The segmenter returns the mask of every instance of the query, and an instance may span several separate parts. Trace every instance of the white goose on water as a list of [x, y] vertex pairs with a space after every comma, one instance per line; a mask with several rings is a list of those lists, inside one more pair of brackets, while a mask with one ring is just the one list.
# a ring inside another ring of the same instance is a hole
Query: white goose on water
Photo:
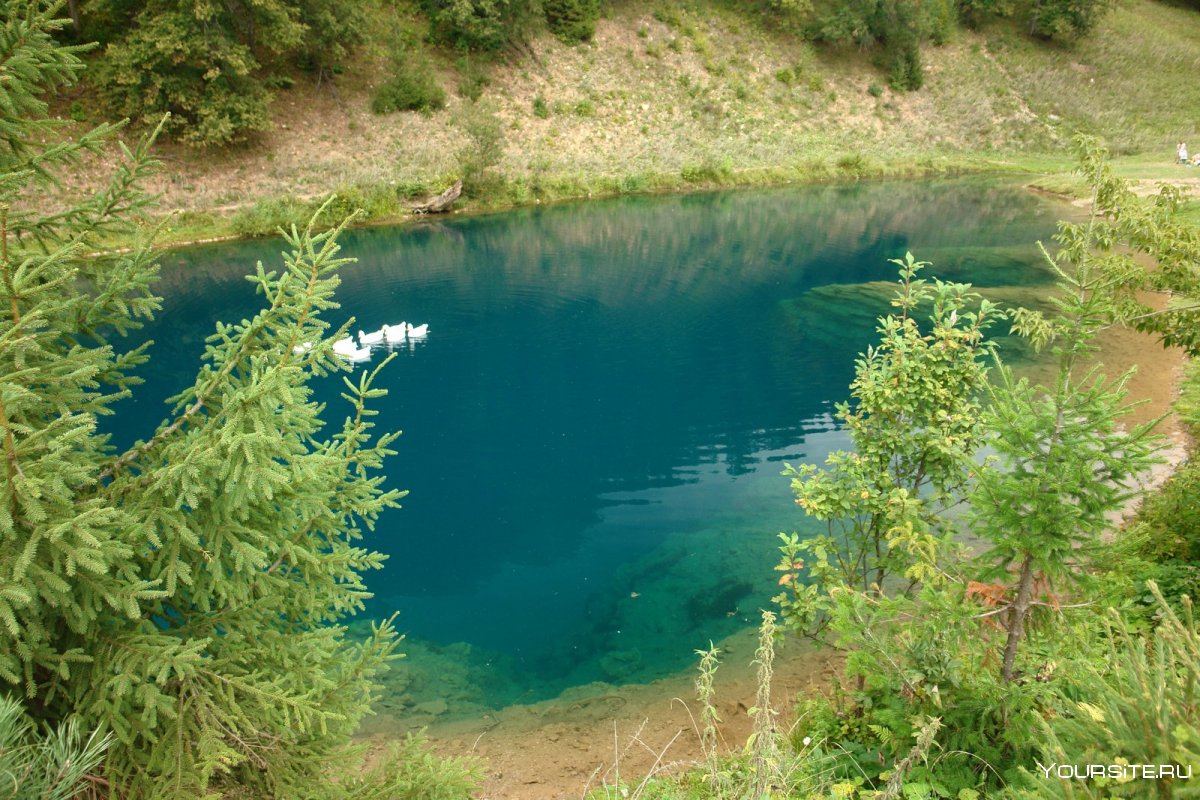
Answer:
[[335, 354], [353, 363], [358, 363], [370, 360], [371, 352], [369, 348], [359, 348], [350, 336], [335, 342], [332, 348]]
[[359, 342], [364, 347], [371, 345], [377, 345], [383, 343], [386, 333], [387, 326], [379, 330], [368, 334], [360, 329], [358, 333]]
[[382, 329], [384, 339], [390, 345], [403, 343], [405, 338], [407, 322], [402, 322], [397, 325], [384, 325]]
[[410, 324], [407, 325], [407, 334], [410, 339], [420, 339], [425, 337], [428, 333], [429, 327], [428, 323], [417, 326]]

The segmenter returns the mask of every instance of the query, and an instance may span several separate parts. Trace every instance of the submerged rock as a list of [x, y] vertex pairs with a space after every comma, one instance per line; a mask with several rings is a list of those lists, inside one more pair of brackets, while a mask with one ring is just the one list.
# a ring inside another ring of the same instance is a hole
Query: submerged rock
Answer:
[[449, 708], [448, 703], [443, 700], [437, 699], [416, 704], [412, 710], [414, 713], [435, 716], [439, 716], [446, 713]]

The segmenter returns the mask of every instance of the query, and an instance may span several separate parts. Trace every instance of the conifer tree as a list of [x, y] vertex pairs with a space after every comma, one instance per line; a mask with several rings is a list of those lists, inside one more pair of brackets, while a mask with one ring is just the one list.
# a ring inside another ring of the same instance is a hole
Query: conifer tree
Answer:
[[1086, 578], [1102, 534], [1110, 527], [1110, 518], [1133, 494], [1130, 488], [1138, 474], [1150, 467], [1159, 442], [1151, 433], [1156, 421], [1132, 427], [1121, 424], [1129, 409], [1126, 386], [1132, 370], [1110, 382], [1091, 361], [1098, 351], [1097, 334], [1129, 317], [1120, 289], [1145, 273], [1128, 255], [1111, 253], [1112, 244], [1120, 239], [1119, 222], [1105, 218], [1100, 195], [1117, 191], [1105, 169], [1105, 155], [1092, 141], [1079, 140], [1082, 169], [1094, 188], [1092, 217], [1084, 224], [1061, 222], [1056, 238], [1062, 247], [1055, 256], [1045, 255], [1059, 278], [1053, 313], [1046, 315], [1020, 308], [1014, 315], [1014, 328], [1050, 353], [1057, 369], [1053, 385], [1039, 386], [1014, 378], [1011, 368], [1000, 364], [998, 381], [990, 387], [986, 421], [999, 465], [981, 470], [972, 497], [972, 531], [992, 544], [984, 556], [991, 566], [981, 577], [1005, 585], [1005, 643], [1000, 661], [1002, 680], [1012, 681], [1018, 672], [1018, 657], [1032, 610], [1038, 605], [1057, 604], [1056, 593]]
[[[335, 233], [290, 232], [282, 270], [258, 269], [249, 277], [263, 297], [263, 309], [249, 320], [218, 326], [205, 347], [195, 384], [180, 392], [154, 434], [119, 452], [96, 423], [137, 386], [131, 369], [147, 359], [151, 349], [124, 345], [124, 335], [159, 308], [151, 289], [157, 271], [144, 237], [123, 255], [95, 255], [101, 236], [117, 231], [131, 237], [146, 200], [136, 185], [152, 167], [148, 140], [133, 150], [121, 146], [123, 161], [110, 183], [90, 197], [52, 212], [41, 211], [62, 194], [55, 177], [112, 136], [109, 125], [67, 142], [46, 114], [44, 95], [68, 85], [82, 68], [77, 49], [54, 46], [55, 8], [39, 0], [4, 0], [0, 47], [0, 307], [0, 691], [20, 698], [28, 716], [54, 725], [66, 720], [113, 734], [102, 778], [123, 797], [205, 797], [242, 792], [258, 797], [325, 797], [366, 790], [360, 779], [329, 783], [330, 770], [373, 698], [375, 676], [393, 654], [397, 636], [385, 622], [363, 643], [348, 642], [343, 624], [368, 595], [361, 576], [384, 559], [358, 542], [380, 511], [396, 504], [402, 493], [383, 489], [379, 468], [396, 434], [373, 435], [367, 401], [380, 396], [372, 372], [344, 382], [348, 414], [332, 436], [323, 432], [323, 406], [312, 400], [309, 380], [346, 369], [332, 354], [325, 312], [333, 308], [340, 265]], [[394, 766], [379, 777], [372, 796], [409, 797]]]

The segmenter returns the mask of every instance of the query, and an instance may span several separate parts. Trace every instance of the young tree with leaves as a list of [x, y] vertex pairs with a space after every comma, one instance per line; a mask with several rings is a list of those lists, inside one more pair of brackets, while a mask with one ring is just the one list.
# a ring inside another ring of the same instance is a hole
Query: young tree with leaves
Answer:
[[[994, 305], [971, 292], [968, 284], [928, 282], [917, 276], [928, 263], [916, 261], [911, 253], [894, 261], [900, 268], [899, 290], [892, 304], [899, 312], [880, 319], [880, 343], [858, 360], [849, 403], [838, 405], [837, 414], [849, 431], [855, 450], [830, 453], [822, 470], [815, 465], [787, 466], [797, 503], [807, 515], [826, 523], [826, 533], [802, 540], [796, 534], [782, 535], [781, 583], [787, 587], [778, 599], [785, 622], [811, 635], [818, 635], [828, 623], [833, 593], [844, 587], [879, 597], [890, 587], [908, 595], [919, 581], [915, 551], [927, 550], [953, 535], [943, 512], [960, 500], [971, 470], [970, 458], [981, 444], [979, 394], [986, 382], [985, 355], [991, 351], [983, 333], [998, 314]], [[929, 309], [931, 330], [923, 331], [917, 321], [917, 313]], [[806, 571], [808, 583], [799, 578]]]
[[38, 211], [40, 199], [57, 189], [56, 175], [112, 133], [110, 126], [57, 145], [42, 95], [68, 85], [81, 68], [77, 50], [54, 46], [54, 8], [42, 2], [5, 0], [0, 49], [7, 79], [0, 83], [0, 538], [0, 688], [21, 700], [28, 716], [53, 725], [69, 720], [113, 734], [102, 776], [115, 793], [132, 798], [203, 796], [241, 792], [261, 797], [340, 797], [355, 786], [361, 797], [406, 797], [404, 763], [395, 764], [370, 787], [352, 775], [330, 782], [348, 757], [344, 746], [376, 694], [374, 678], [394, 654], [397, 636], [386, 622], [361, 644], [346, 639], [344, 623], [368, 595], [361, 576], [384, 559], [358, 542], [381, 510], [395, 505], [403, 493], [384, 489], [380, 467], [396, 434], [372, 435], [368, 401], [380, 396], [370, 372], [345, 383], [349, 414], [332, 436], [323, 433], [322, 406], [311, 399], [310, 380], [346, 369], [332, 354], [330, 325], [321, 316], [333, 308], [340, 265], [335, 233], [291, 232], [282, 271], [259, 267], [251, 278], [265, 305], [252, 319], [218, 327], [208, 340], [196, 381], [174, 398], [170, 413], [150, 436], [121, 452], [97, 429], [98, 419], [135, 390], [134, 366], [146, 362], [150, 349], [124, 347], [124, 335], [159, 308], [151, 289], [157, 269], [143, 237], [125, 254], [96, 255], [102, 233], [136, 234], [137, 213], [146, 203], [136, 184], [152, 167], [147, 142], [129, 151], [108, 187], [55, 214]]
[[270, 127], [268, 104], [272, 96], [266, 78], [296, 60], [328, 79], [331, 71], [363, 37], [363, 11], [358, 3], [335, 3], [330, 0], [254, 0], [244, 3], [211, 3], [194, 0], [161, 0], [131, 5], [120, 0], [99, 0], [94, 11], [114, 31], [98, 64], [96, 83], [113, 113], [152, 125], [168, 112], [172, 114], [167, 130], [196, 145], [221, 145], [244, 140]]

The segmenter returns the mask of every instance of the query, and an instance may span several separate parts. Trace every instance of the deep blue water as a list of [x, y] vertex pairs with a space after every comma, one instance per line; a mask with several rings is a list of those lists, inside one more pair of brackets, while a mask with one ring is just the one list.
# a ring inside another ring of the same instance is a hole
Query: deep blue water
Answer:
[[[336, 325], [352, 314], [367, 331], [403, 320], [431, 324], [428, 341], [402, 353], [382, 377], [381, 428], [405, 431], [387, 471], [391, 485], [411, 490], [401, 509], [384, 514], [370, 543], [391, 556], [386, 569], [371, 575], [373, 617], [400, 611], [400, 627], [412, 636], [413, 661], [396, 687], [398, 708], [436, 695], [479, 706], [545, 697], [584, 682], [647, 680], [689, 665], [693, 650], [755, 621], [774, 590], [775, 534], [806, 526], [780, 473], [784, 461], [818, 460], [847, 442], [832, 420], [833, 403], [845, 399], [855, 357], [872, 339], [875, 316], [886, 311], [896, 268], [885, 262], [909, 250], [934, 263], [930, 275], [973, 282], [1010, 301], [1042, 295], [1052, 279], [1039, 264], [1036, 243], [1052, 235], [1056, 209], [1018, 189], [977, 179], [620, 199], [344, 234], [344, 252], [360, 261], [344, 270]], [[189, 385], [214, 320], [250, 317], [261, 300], [243, 277], [257, 260], [278, 264], [281, 241], [261, 241], [184, 249], [163, 256], [164, 311], [147, 332], [156, 342], [138, 401], [119, 406], [117, 439], [127, 442], [151, 432], [166, 410], [156, 402]], [[341, 419], [340, 377], [320, 382], [331, 420]]]

